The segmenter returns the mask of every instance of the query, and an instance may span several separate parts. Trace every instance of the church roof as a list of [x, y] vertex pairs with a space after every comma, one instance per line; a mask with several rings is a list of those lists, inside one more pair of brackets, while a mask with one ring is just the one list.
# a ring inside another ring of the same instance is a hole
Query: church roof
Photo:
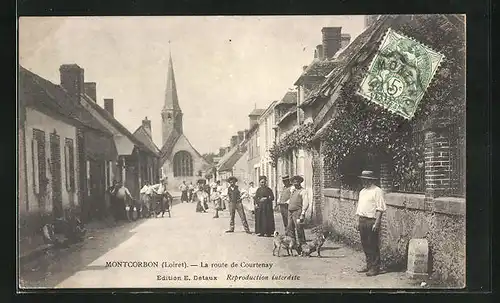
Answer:
[[164, 163], [166, 159], [171, 153], [175, 145], [175, 144], [180, 137], [181, 135], [174, 128], [170, 133], [169, 137], [167, 139], [163, 145], [160, 151], [161, 164], [162, 163]]
[[164, 109], [181, 111], [179, 104], [176, 86], [176, 84], [173, 66], [172, 59], [171, 55], [169, 55], [168, 71], [167, 78], [166, 88], [165, 92]]
[[142, 125], [137, 128], [137, 130], [132, 134], [151, 150], [157, 152], [155, 153], [160, 153], [159, 149], [153, 141], [150, 135], [149, 134]]

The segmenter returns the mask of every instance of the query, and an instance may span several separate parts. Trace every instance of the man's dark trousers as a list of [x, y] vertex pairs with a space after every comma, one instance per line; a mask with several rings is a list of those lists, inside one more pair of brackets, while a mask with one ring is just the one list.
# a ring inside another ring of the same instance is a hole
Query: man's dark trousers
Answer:
[[295, 234], [297, 233], [297, 242], [301, 244], [305, 244], [306, 242], [305, 234], [304, 229], [302, 224], [297, 224], [297, 220], [300, 219], [301, 211], [302, 213], [302, 208], [297, 209], [299, 210], [290, 211], [289, 209], [288, 213], [288, 217], [287, 222], [288, 220], [287, 231], [287, 235], [292, 236], [295, 238]]
[[379, 229], [375, 233], [372, 229], [376, 219], [372, 218], [363, 217], [359, 216], [359, 229], [362, 246], [366, 257], [367, 269], [377, 271], [380, 269], [380, 260], [379, 237]]
[[236, 211], [237, 211], [240, 217], [245, 231], [250, 231], [249, 228], [246, 218], [246, 216], [243, 208], [243, 204], [240, 202], [229, 202], [230, 220], [230, 230], [234, 232], [235, 222], [235, 215]]
[[279, 204], [280, 211], [282, 218], [285, 229], [288, 227], [288, 204]]

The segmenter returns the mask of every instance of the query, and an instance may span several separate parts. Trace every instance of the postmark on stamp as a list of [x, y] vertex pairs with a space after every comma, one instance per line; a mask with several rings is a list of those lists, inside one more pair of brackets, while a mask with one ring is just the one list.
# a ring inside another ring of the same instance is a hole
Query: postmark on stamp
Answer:
[[389, 28], [372, 62], [366, 75], [361, 84], [357, 94], [377, 104], [394, 113], [402, 116], [406, 119], [410, 119], [414, 117], [415, 112], [444, 56], [424, 45]]

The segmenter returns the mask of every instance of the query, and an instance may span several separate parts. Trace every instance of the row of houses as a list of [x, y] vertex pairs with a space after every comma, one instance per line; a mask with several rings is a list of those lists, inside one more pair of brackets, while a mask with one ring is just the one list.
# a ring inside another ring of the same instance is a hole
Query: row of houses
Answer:
[[97, 83], [84, 81], [84, 69], [74, 63], [60, 66], [60, 84], [55, 84], [20, 66], [19, 71], [19, 114], [18, 125], [19, 203], [18, 207], [21, 239], [31, 239], [37, 236], [43, 223], [55, 217], [63, 217], [70, 211], [76, 211], [85, 222], [107, 217], [109, 208], [109, 198], [105, 193], [114, 180], [125, 183], [134, 197], [139, 197], [140, 185], [147, 181], [158, 182], [160, 171], [160, 151], [152, 141], [151, 132], [151, 121], [146, 118], [133, 134], [114, 117], [114, 99], [104, 99], [104, 108], [98, 104], [96, 96]]
[[[354, 245], [361, 245], [356, 229], [355, 206], [360, 185], [357, 177], [362, 170], [373, 170], [380, 178], [380, 186], [386, 193], [388, 209], [383, 218], [382, 252], [386, 266], [400, 268], [405, 266], [408, 243], [411, 238], [426, 238], [432, 253], [431, 271], [433, 275], [461, 286], [465, 280], [465, 60], [465, 29], [463, 17], [453, 15], [378, 15], [367, 17], [364, 31], [353, 40], [338, 27], [322, 28], [322, 43], [315, 49], [313, 61], [303, 69], [292, 89], [285, 93], [281, 100], [274, 101], [265, 109], [256, 109], [249, 115], [250, 123], [245, 139], [235, 150], [246, 163], [246, 171], [238, 173], [246, 180], [256, 181], [259, 175], [268, 175], [271, 188], [278, 192], [281, 175], [303, 175], [304, 186], [312, 198], [312, 206], [306, 216], [310, 224], [327, 226], [341, 239]], [[404, 119], [381, 108], [361, 97], [356, 92], [389, 28], [420, 42], [445, 56], [412, 119]], [[219, 162], [217, 168], [234, 173], [238, 170], [231, 166], [237, 163], [227, 157]]]

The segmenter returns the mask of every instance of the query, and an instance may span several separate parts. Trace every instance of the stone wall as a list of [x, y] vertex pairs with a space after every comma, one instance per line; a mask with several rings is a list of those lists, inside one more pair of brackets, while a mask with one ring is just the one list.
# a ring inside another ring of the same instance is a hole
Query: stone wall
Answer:
[[[423, 195], [400, 193], [388, 193], [385, 197], [388, 209], [382, 218], [381, 249], [382, 261], [385, 268], [389, 269], [402, 270], [406, 269], [408, 243], [411, 238], [424, 238], [428, 240], [429, 246], [429, 272], [432, 278], [438, 279], [452, 287], [465, 287], [465, 232], [465, 199], [461, 198], [442, 197], [438, 198], [427, 198]], [[359, 234], [356, 230], [357, 219], [355, 215], [356, 205], [358, 196], [356, 192], [331, 188], [323, 189], [322, 210], [323, 222], [327, 224], [338, 238], [355, 247], [360, 248], [360, 241]]]

